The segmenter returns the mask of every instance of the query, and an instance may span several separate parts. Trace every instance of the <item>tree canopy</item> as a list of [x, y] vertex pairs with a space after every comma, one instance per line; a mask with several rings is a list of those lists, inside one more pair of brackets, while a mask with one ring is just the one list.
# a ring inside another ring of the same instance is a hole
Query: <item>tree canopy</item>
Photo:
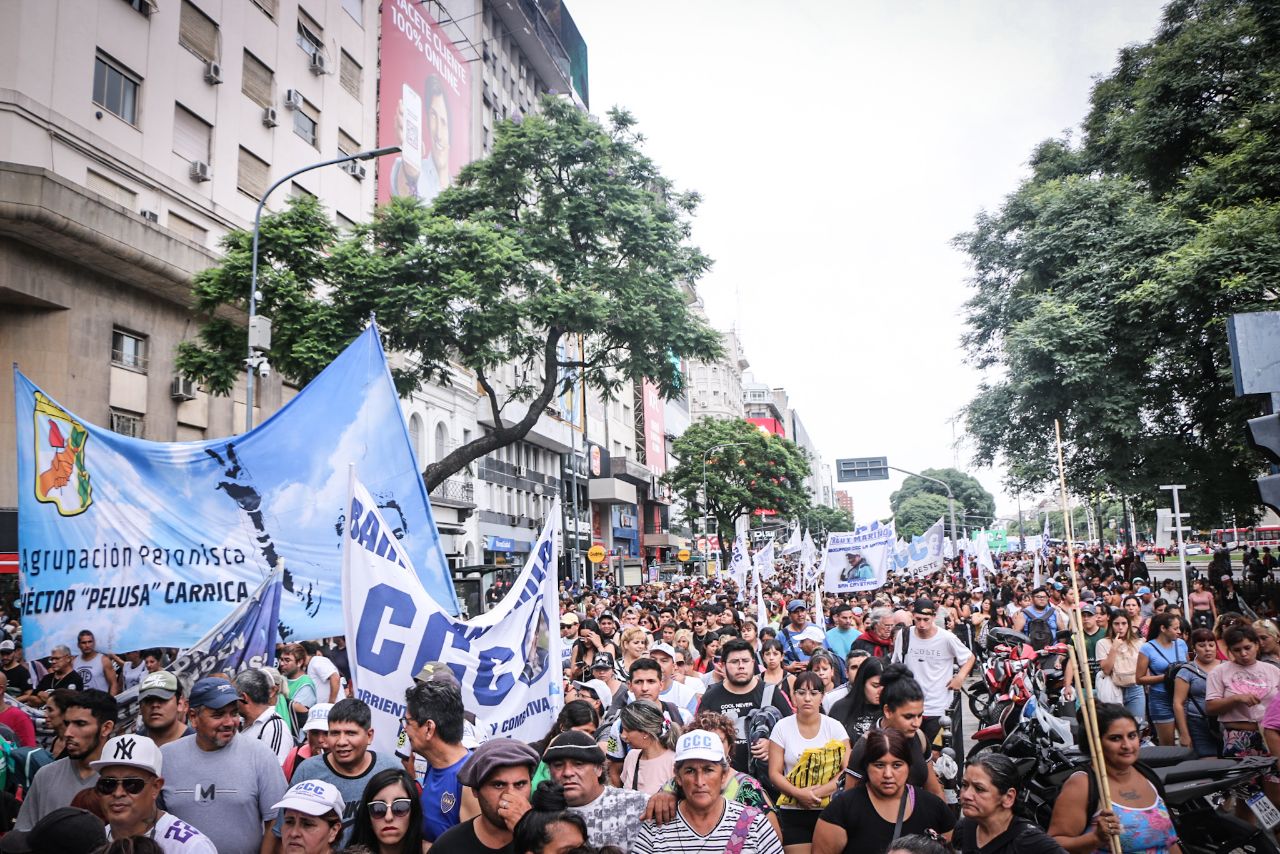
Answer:
[[816, 542], [820, 532], [825, 537], [825, 533], [852, 531], [854, 527], [854, 519], [849, 512], [837, 507], [830, 507], [823, 505], [814, 505], [803, 512], [801, 519], [803, 525], [810, 530]]
[[[993, 520], [995, 513], [995, 498], [975, 477], [953, 468], [926, 469], [920, 473], [944, 482], [951, 487], [956, 503], [957, 524], [961, 527], [984, 527]], [[939, 505], [935, 503], [907, 502], [916, 497], [923, 495], [933, 495], [942, 497], [942, 514], [935, 513], [925, 521], [919, 533], [937, 521], [939, 515], [945, 516], [948, 530], [950, 529], [950, 519], [947, 513], [946, 489], [939, 484], [915, 475], [908, 475], [901, 487], [890, 495], [890, 508], [898, 523], [898, 531], [901, 536], [909, 536], [903, 532], [902, 521], [904, 511], [909, 511], [913, 520], [918, 513], [926, 515]]]
[[[719, 535], [723, 559], [728, 560], [736, 519], [759, 510], [776, 512], [784, 521], [799, 517], [809, 506], [809, 495], [803, 480], [811, 474], [806, 452], [791, 440], [769, 433], [742, 419], [723, 420], [703, 418], [690, 426], [673, 444], [673, 454], [679, 462], [663, 478], [685, 502], [688, 519], [694, 526], [707, 510], [713, 521], [713, 532]], [[702, 497], [705, 458], [706, 502]]]
[[[285, 211], [265, 218], [261, 227], [258, 311], [274, 321], [269, 363], [285, 378], [301, 384], [313, 379], [375, 315], [388, 348], [405, 356], [393, 373], [402, 395], [431, 382], [446, 383], [459, 367], [482, 392], [494, 428], [427, 467], [423, 475], [430, 489], [480, 456], [524, 437], [567, 382], [577, 380], [611, 398], [628, 383], [649, 379], [669, 398], [683, 391], [682, 358], [713, 359], [720, 353], [720, 337], [690, 310], [686, 291], [709, 267], [710, 261], [688, 241], [697, 194], [677, 192], [643, 153], [633, 118], [625, 111], [613, 110], [605, 127], [563, 99], [547, 97], [539, 114], [499, 125], [491, 155], [464, 167], [455, 185], [441, 193], [430, 207], [414, 199], [394, 199], [376, 212], [372, 221], [340, 234], [313, 199], [294, 200]], [[224, 238], [224, 261], [196, 278], [195, 295], [205, 318], [197, 340], [179, 345], [177, 368], [212, 392], [228, 395], [243, 368], [244, 332], [218, 309], [244, 306], [250, 278], [251, 234], [238, 230]], [[563, 346], [564, 339], [584, 342], [582, 348]]]
[[940, 518], [946, 520], [945, 525], [949, 530], [950, 522], [948, 512], [948, 502], [945, 496], [927, 492], [917, 492], [900, 502], [894, 514], [897, 535], [909, 541], [913, 537], [921, 535]]
[[1168, 5], [1154, 39], [1122, 50], [1114, 71], [1096, 83], [1079, 143], [1069, 137], [1044, 141], [1030, 156], [1030, 175], [996, 212], [979, 214], [974, 229], [956, 239], [972, 262], [974, 292], [967, 305], [966, 349], [973, 364], [992, 369], [965, 413], [980, 465], [1004, 459], [1013, 489], [1035, 489], [1056, 479], [1054, 419], [1062, 421], [1068, 482], [1076, 494], [1154, 495], [1162, 483], [1185, 483], [1184, 506], [1197, 518], [1255, 517], [1257, 500], [1251, 479], [1262, 462], [1244, 446], [1244, 421], [1260, 412], [1258, 400], [1235, 398], [1224, 322], [1231, 313], [1269, 309], [1280, 290], [1280, 107], [1275, 96], [1280, 77], [1280, 6], [1268, 0], [1176, 0]]

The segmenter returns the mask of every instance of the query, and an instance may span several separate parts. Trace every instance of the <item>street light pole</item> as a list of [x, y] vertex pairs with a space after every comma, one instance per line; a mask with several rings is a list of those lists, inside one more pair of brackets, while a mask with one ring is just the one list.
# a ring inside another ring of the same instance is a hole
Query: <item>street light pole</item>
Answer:
[[1188, 528], [1183, 523], [1183, 519], [1190, 514], [1181, 513], [1180, 506], [1180, 491], [1186, 488], [1185, 485], [1161, 485], [1159, 489], [1170, 491], [1172, 496], [1173, 512], [1173, 529], [1176, 534], [1176, 540], [1179, 558], [1181, 577], [1181, 583], [1184, 603], [1189, 603], [1188, 579], [1187, 575], [1186, 558], [1183, 543], [1183, 531]]
[[[357, 160], [368, 160], [384, 155], [397, 153], [401, 150], [399, 146], [391, 146], [373, 150], [354, 153], [312, 164], [290, 172], [269, 186], [262, 196], [256, 208], [252, 238], [251, 283], [248, 305], [248, 317], [250, 329], [256, 313], [259, 241], [261, 215], [267, 199], [273, 191], [287, 181], [305, 172], [324, 167]], [[253, 428], [253, 412], [254, 378], [259, 367], [266, 359], [257, 355], [251, 339], [247, 348], [246, 368], [247, 374], [246, 389], [245, 433]]]
[[729, 447], [746, 445], [746, 442], [732, 442], [714, 446], [704, 451], [702, 462], [702, 492], [704, 507], [704, 575], [709, 573], [710, 542], [709, 525], [709, 504], [707, 490], [706, 469], [708, 456], [716, 451]]

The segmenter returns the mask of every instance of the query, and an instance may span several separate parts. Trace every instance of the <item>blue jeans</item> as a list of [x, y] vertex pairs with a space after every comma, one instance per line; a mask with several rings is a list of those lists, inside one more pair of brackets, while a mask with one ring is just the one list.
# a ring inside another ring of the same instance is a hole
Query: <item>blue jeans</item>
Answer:
[[1218, 757], [1221, 749], [1219, 739], [1212, 734], [1207, 723], [1204, 718], [1187, 714], [1187, 725], [1192, 742], [1192, 746], [1200, 758]]
[[1137, 684], [1121, 688], [1123, 695], [1123, 703], [1130, 713], [1143, 720], [1147, 720], [1146, 713], [1146, 700], [1143, 686]]

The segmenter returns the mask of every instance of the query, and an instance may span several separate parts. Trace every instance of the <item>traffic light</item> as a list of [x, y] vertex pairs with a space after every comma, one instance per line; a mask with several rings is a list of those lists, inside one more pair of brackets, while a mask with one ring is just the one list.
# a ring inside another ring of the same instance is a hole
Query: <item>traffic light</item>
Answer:
[[1274, 511], [1280, 514], [1280, 474], [1275, 473], [1277, 469], [1275, 464], [1280, 462], [1280, 414], [1271, 414], [1248, 420], [1248, 443], [1269, 457], [1273, 464], [1272, 469], [1273, 473], [1256, 479], [1261, 502]]

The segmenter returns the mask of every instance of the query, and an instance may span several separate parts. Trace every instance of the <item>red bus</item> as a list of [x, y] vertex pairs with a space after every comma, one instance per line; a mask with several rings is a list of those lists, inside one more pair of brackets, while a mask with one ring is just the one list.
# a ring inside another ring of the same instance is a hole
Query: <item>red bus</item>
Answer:
[[1221, 546], [1230, 543], [1246, 543], [1257, 547], [1268, 546], [1275, 547], [1280, 546], [1280, 526], [1261, 526], [1245, 528], [1227, 528], [1213, 529], [1211, 533], [1211, 540], [1214, 546]]

